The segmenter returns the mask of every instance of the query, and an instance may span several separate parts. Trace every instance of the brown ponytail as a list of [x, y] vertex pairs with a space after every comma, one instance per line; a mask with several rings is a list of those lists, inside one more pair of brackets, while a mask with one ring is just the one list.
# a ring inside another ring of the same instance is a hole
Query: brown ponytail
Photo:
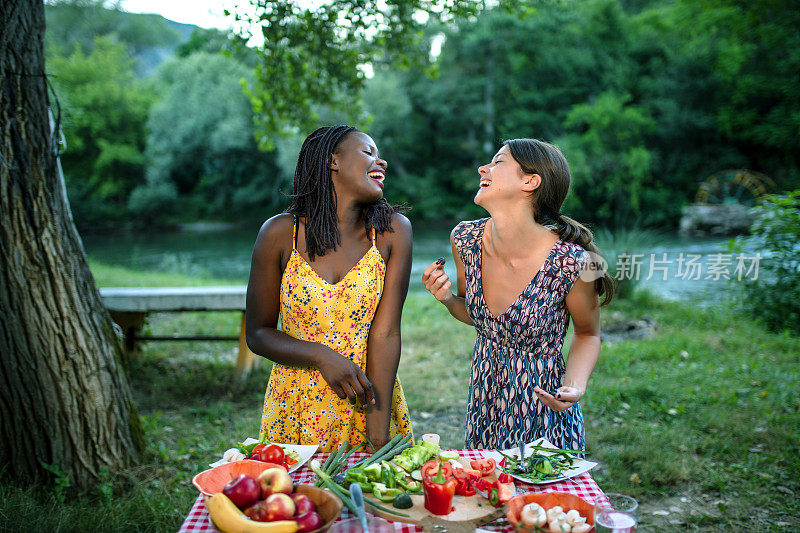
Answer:
[[[532, 196], [533, 202], [534, 220], [551, 228], [565, 241], [577, 244], [589, 252], [600, 257], [600, 252], [593, 240], [593, 234], [586, 226], [560, 213], [560, 209], [569, 191], [571, 180], [569, 166], [561, 151], [553, 145], [536, 139], [513, 139], [505, 142], [512, 156], [520, 166], [525, 174], [538, 174], [542, 179], [541, 184]], [[606, 305], [612, 300], [614, 293], [613, 280], [606, 270], [601, 277], [595, 280], [595, 290], [603, 299], [600, 305]]]

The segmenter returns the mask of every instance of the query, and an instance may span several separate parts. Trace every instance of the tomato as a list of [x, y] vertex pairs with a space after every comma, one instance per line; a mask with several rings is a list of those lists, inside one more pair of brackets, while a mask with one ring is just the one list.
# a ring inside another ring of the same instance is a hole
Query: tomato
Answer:
[[296, 459], [288, 455], [287, 454], [285, 460], [287, 465], [290, 466], [298, 462], [298, 459]]
[[501, 473], [498, 477], [498, 482], [504, 484], [513, 483], [513, 479], [512, 476], [506, 473]]
[[[436, 460], [430, 460], [421, 467], [421, 473], [423, 478], [428, 477], [433, 477], [437, 475], [439, 467], [440, 462]], [[451, 464], [447, 462], [441, 462], [443, 475], [447, 478], [453, 477], [453, 469]]]
[[481, 471], [469, 468], [453, 468], [453, 476], [457, 479], [476, 480], [481, 478]]
[[473, 482], [472, 484], [475, 489], [487, 494], [488, 498], [488, 492], [493, 486], [493, 484], [482, 478]]
[[257, 458], [260, 451], [264, 449], [268, 445], [264, 444], [258, 444], [252, 449], [250, 457], [255, 458]]
[[[456, 487], [455, 494], [463, 496], [472, 496], [476, 494], [475, 490], [470, 483], [469, 479], [457, 479], [457, 483]], [[459, 470], [460, 469], [454, 469], [454, 473]]]
[[281, 464], [285, 462], [285, 454], [283, 450], [279, 445], [271, 444], [259, 452], [258, 459], [261, 461], [274, 463]]
[[460, 481], [463, 480], [470, 478], [469, 477], [464, 468], [453, 468], [453, 476], [456, 480]]
[[471, 467], [476, 470], [479, 470], [482, 476], [488, 475], [494, 472], [496, 468], [496, 463], [494, 459], [490, 458], [483, 458], [485, 459], [474, 460], [470, 462]]

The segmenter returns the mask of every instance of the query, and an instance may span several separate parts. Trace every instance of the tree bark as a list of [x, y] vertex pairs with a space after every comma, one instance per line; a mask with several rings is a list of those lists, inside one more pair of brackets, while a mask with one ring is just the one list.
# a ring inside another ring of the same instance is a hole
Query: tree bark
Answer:
[[45, 474], [44, 464], [53, 465], [70, 476], [73, 486], [84, 488], [91, 486], [105, 466], [112, 472], [136, 462], [143, 447], [142, 428], [124, 369], [120, 341], [96, 288], [64, 194], [51, 127], [43, 50], [45, 20], [42, 0], [1, 0], [0, 5], [0, 127], [3, 131], [0, 158], [0, 319], [0, 465], [8, 465], [6, 473], [19, 480], [41, 479]]

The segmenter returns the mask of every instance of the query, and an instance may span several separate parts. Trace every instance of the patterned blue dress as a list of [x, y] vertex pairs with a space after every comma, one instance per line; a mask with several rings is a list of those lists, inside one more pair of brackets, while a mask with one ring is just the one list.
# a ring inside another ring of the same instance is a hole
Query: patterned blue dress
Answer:
[[468, 402], [465, 448], [509, 448], [544, 437], [556, 446], [571, 449], [584, 449], [584, 427], [582, 411], [578, 403], [563, 412], [556, 412], [540, 402], [532, 388], [536, 385], [550, 392], [560, 387], [565, 365], [561, 351], [570, 319], [565, 301], [566, 296], [589, 259], [588, 253], [579, 245], [559, 239], [550, 252], [541, 269], [515, 301], [500, 316], [494, 317], [484, 301], [481, 278], [481, 242], [488, 217], [480, 220], [460, 222], [454, 230], [454, 242], [465, 267], [466, 289], [466, 309], [477, 330], [477, 338], [473, 353]]

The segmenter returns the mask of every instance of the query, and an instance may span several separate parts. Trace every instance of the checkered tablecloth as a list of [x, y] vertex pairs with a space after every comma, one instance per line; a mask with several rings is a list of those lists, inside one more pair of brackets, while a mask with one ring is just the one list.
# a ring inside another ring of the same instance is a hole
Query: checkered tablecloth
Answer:
[[[518, 493], [565, 492], [574, 494], [593, 504], [595, 500], [602, 492], [589, 473], [585, 473], [556, 483], [544, 485], [534, 485], [521, 483], [515, 480]], [[201, 532], [206, 533], [219, 531], [214, 527], [207, 510], [201, 493], [193, 505], [179, 532]], [[294, 482], [300, 484], [304, 483], [313, 484], [315, 476], [307, 463], [291, 474]], [[492, 531], [513, 531], [507, 520], [502, 517], [481, 528]], [[401, 522], [394, 522], [395, 530], [402, 533], [408, 533], [422, 531], [418, 526]], [[480, 450], [457, 450], [462, 458], [470, 460], [483, 458]], [[354, 454], [348, 461], [351, 466], [367, 454]], [[316, 453], [313, 458], [323, 463], [330, 453]], [[340, 520], [351, 518], [353, 514], [344, 506]]]

